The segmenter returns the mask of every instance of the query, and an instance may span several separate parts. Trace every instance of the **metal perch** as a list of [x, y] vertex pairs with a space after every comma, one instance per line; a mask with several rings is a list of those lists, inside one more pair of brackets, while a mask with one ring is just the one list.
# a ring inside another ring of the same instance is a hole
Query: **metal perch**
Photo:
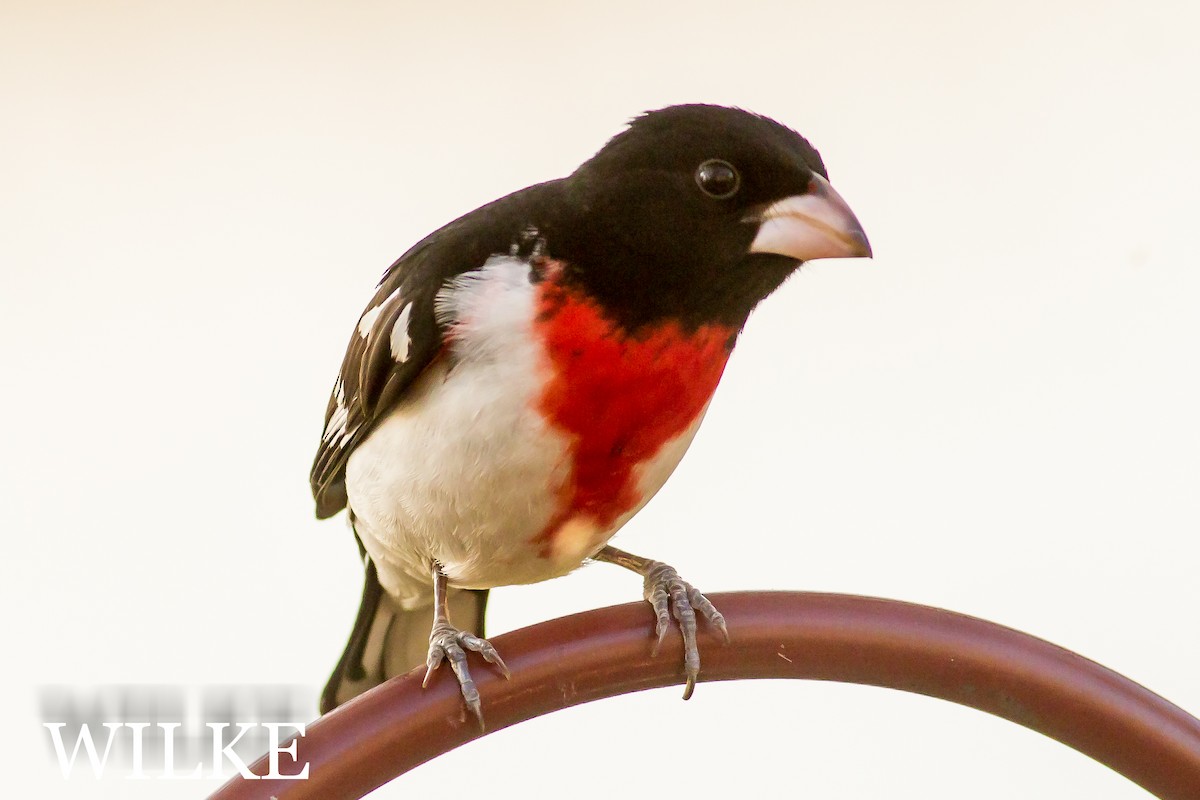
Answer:
[[[986, 711], [1052, 737], [1112, 768], [1163, 800], [1194, 800], [1200, 796], [1200, 720], [1117, 673], [1053, 644], [989, 622], [943, 610], [894, 601], [834, 594], [753, 592], [711, 595], [726, 618], [732, 641], [727, 647], [714, 640], [704, 643], [701, 681], [776, 678], [829, 680], [887, 687], [937, 697]], [[246, 780], [237, 775], [212, 795], [213, 800], [356, 799], [420, 764], [481, 735], [475, 719], [465, 714], [456, 681], [442, 675], [423, 691], [420, 669], [381, 685], [313, 723], [298, 743], [296, 764], [309, 763], [308, 780]], [[681, 643], [671, 638], [655, 659], [650, 657], [653, 621], [645, 603], [631, 603], [556, 619], [494, 638], [513, 674], [508, 682], [488, 669], [476, 670], [489, 732], [573, 705], [626, 693], [683, 683]], [[256, 774], [267, 774], [265, 758], [251, 767]], [[285, 754], [281, 773], [295, 770]]]

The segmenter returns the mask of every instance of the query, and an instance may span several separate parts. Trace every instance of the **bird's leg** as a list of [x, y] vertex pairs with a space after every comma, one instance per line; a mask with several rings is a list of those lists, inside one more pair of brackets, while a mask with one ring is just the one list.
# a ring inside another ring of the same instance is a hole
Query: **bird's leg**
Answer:
[[475, 715], [482, 730], [483, 722], [479, 692], [469, 672], [465, 650], [478, 651], [487, 662], [495, 665], [507, 679], [510, 675], [509, 670], [493, 646], [486, 640], [460, 630], [451, 625], [448, 614], [447, 579], [439, 564], [433, 563], [432, 570], [434, 589], [434, 620], [429, 639], [430, 643], [427, 658], [427, 670], [422, 686], [427, 686], [435, 670], [447, 659], [459, 682], [465, 703]]
[[720, 631], [728, 644], [729, 636], [724, 618], [704, 595], [680, 577], [676, 570], [667, 564], [631, 554], [611, 546], [606, 546], [592, 558], [624, 567], [644, 576], [644, 598], [652, 605], [657, 619], [656, 628], [657, 640], [651, 655], [656, 654], [666, 637], [672, 613], [678, 622], [684, 641], [684, 662], [687, 679], [684, 695], [685, 700], [691, 698], [700, 669], [700, 660], [696, 637], [697, 632], [696, 611], [700, 612], [714, 628]]

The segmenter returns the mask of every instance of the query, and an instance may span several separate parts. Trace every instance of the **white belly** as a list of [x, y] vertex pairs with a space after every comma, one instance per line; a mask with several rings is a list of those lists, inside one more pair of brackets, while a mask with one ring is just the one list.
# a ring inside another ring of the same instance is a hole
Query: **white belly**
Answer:
[[483, 588], [545, 580], [569, 572], [595, 553], [661, 486], [685, 452], [699, 422], [664, 446], [636, 472], [642, 502], [603, 531], [587, 518], [570, 518], [559, 527], [549, 550], [536, 540], [555, 515], [562, 485], [570, 478], [570, 438], [547, 424], [536, 405], [549, 368], [532, 330], [535, 290], [528, 280], [528, 265], [514, 259], [496, 258], [443, 294], [439, 312], [456, 321], [451, 354], [427, 369], [405, 398], [350, 456], [346, 470], [348, 497], [364, 547], [377, 566], [381, 585], [407, 608], [427, 603], [431, 591], [430, 564], [438, 561], [453, 586]]

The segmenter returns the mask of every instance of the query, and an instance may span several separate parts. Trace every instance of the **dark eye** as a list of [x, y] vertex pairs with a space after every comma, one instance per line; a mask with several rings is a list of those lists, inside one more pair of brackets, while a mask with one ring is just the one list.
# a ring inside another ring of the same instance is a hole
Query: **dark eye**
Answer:
[[697, 169], [695, 175], [696, 182], [700, 189], [708, 195], [716, 199], [727, 199], [735, 195], [740, 186], [740, 175], [732, 165], [725, 161], [718, 159], [711, 159], [702, 163]]

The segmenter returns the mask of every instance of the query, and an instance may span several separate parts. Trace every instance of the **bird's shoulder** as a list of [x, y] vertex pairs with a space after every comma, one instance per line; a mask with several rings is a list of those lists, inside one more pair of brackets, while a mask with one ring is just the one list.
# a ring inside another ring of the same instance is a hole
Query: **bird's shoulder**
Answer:
[[563, 181], [551, 181], [522, 189], [481, 207], [443, 226], [414, 245], [386, 270], [356, 324], [327, 404], [324, 428], [310, 475], [310, 483], [320, 519], [331, 516], [346, 506], [345, 463], [354, 449], [405, 395], [417, 379], [444, 351], [447, 321], [439, 311], [439, 293], [459, 277], [482, 267], [491, 257], [533, 248], [539, 223], [559, 204]]

